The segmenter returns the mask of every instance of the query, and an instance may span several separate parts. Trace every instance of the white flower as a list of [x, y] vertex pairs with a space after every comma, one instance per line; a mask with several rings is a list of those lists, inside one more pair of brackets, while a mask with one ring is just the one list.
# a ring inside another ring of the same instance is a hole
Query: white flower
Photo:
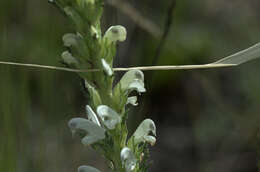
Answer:
[[126, 40], [127, 32], [125, 28], [126, 27], [120, 26], [122, 25], [119, 25], [115, 26], [111, 26], [106, 32], [104, 36], [105, 40], [106, 38], [109, 43], [114, 43], [118, 41], [122, 42]]
[[126, 172], [129, 172], [134, 170], [136, 165], [137, 160], [133, 152], [128, 147], [124, 147], [121, 151], [121, 155], [120, 153], [122, 163], [124, 166], [126, 170]]
[[[118, 93], [122, 93], [122, 92], [126, 94], [127, 95], [131, 93], [131, 92], [135, 90], [139, 93], [142, 93], [146, 91], [146, 89], [144, 87], [144, 75], [142, 71], [138, 70], [131, 70], [127, 72], [126, 72], [119, 82], [116, 86], [115, 89]], [[118, 89], [120, 90], [122, 91], [118, 91]]]
[[126, 104], [130, 104], [134, 106], [137, 106], [138, 105], [137, 101], [137, 97], [135, 96], [131, 96], [133, 97], [128, 97]]
[[63, 52], [61, 56], [63, 61], [67, 64], [70, 65], [78, 65], [78, 62], [76, 58], [72, 56], [72, 54], [67, 51]]
[[82, 118], [74, 118], [70, 120], [68, 124], [69, 128], [71, 129], [72, 135], [79, 134], [82, 138], [81, 142], [85, 145], [90, 145], [105, 138], [105, 129], [102, 128], [96, 124], [89, 120]]
[[97, 107], [97, 113], [99, 117], [100, 117], [104, 124], [108, 129], [115, 129], [116, 124], [120, 123], [121, 122], [121, 118], [118, 114], [118, 113], [114, 111], [114, 110], [109, 107], [105, 105], [101, 105]]
[[101, 172], [99, 170], [93, 167], [89, 166], [81, 166], [78, 168], [78, 172]]
[[[151, 144], [152, 145], [154, 145], [156, 141], [156, 139], [157, 138], [153, 137], [156, 136], [156, 127], [154, 123], [151, 119], [147, 119], [143, 121], [139, 126], [135, 132], [132, 137], [133, 137], [135, 145], [136, 144], [138, 144], [142, 142], [147, 142]], [[154, 136], [152, 136], [148, 134], [151, 132]]]

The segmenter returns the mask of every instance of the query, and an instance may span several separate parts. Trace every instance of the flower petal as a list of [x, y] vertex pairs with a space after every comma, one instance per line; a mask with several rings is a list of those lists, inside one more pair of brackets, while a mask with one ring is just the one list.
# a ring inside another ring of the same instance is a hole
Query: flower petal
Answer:
[[[124, 92], [127, 96], [131, 91], [135, 90], [141, 93], [146, 91], [144, 87], [144, 75], [142, 71], [138, 70], [131, 70], [127, 72], [126, 72], [114, 89], [118, 94]], [[122, 91], [119, 91], [120, 90]]]
[[137, 97], [135, 96], [131, 96], [133, 97], [128, 97], [127, 102], [126, 104], [130, 104], [134, 106], [137, 106], [138, 105], [137, 101]]
[[129, 172], [134, 170], [137, 162], [137, 160], [133, 152], [128, 147], [124, 147], [121, 151], [120, 157], [121, 157], [122, 164], [123, 164], [126, 170], [126, 172]]
[[79, 36], [73, 33], [69, 33], [65, 34], [62, 38], [64, 45], [65, 46], [67, 47], [76, 46], [78, 43]]
[[139, 126], [133, 135], [134, 141], [137, 145], [138, 144], [142, 142], [147, 142], [151, 144], [152, 145], [156, 142], [156, 138], [152, 136], [149, 136], [150, 131], [151, 132], [156, 136], [156, 127], [154, 123], [151, 119], [147, 119], [143, 121]]
[[83, 165], [85, 166], [81, 166], [78, 168], [78, 172], [101, 172], [99, 170], [95, 168], [90, 166], [87, 166]]
[[82, 118], [74, 118], [69, 121], [68, 125], [71, 130], [73, 135], [78, 133], [79, 134], [80, 134], [82, 138], [81, 142], [85, 145], [89, 145], [101, 140], [105, 138], [105, 129], [102, 128], [96, 124], [89, 120]]
[[105, 40], [106, 38], [108, 42], [111, 43], [118, 41], [122, 42], [126, 40], [127, 32], [125, 28], [126, 27], [120, 26], [122, 25], [119, 25], [115, 26], [111, 26], [106, 32], [104, 36]]
[[101, 126], [101, 125], [97, 116], [90, 106], [88, 105], [86, 105], [86, 108], [88, 119], [100, 126]]
[[79, 64], [76, 58], [71, 55], [72, 54], [67, 51], [66, 51], [64, 52], [63, 52], [61, 56], [63, 61], [67, 64], [70, 65], [78, 65]]
[[102, 58], [101, 60], [102, 66], [104, 70], [108, 76], [112, 76], [113, 74], [113, 70], [112, 69], [106, 61], [106, 60]]
[[114, 129], [116, 125], [117, 124], [121, 122], [121, 118], [118, 114], [118, 113], [114, 111], [114, 110], [109, 107], [105, 105], [101, 105], [97, 107], [97, 113], [103, 122], [105, 126], [109, 129]]

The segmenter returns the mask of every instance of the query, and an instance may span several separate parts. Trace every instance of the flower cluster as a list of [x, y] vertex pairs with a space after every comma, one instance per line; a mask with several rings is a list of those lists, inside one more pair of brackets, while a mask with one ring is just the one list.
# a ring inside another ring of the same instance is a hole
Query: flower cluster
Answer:
[[[86, 146], [90, 146], [106, 158], [111, 169], [117, 172], [146, 172], [148, 165], [147, 161], [149, 153], [148, 145], [154, 145], [156, 141], [156, 128], [154, 122], [150, 119], [144, 120], [130, 138], [128, 138], [127, 121], [127, 109], [132, 105], [137, 107], [137, 96], [133, 96], [133, 93], [143, 94], [146, 90], [144, 86], [144, 75], [142, 71], [138, 70], [127, 71], [118, 83], [114, 84], [113, 60], [116, 53], [116, 43], [126, 41], [127, 32], [125, 28], [119, 25], [111, 27], [102, 35], [100, 23], [103, 7], [103, 0], [51, 0], [50, 2], [55, 4], [70, 20], [74, 24], [76, 32], [65, 34], [62, 39], [66, 49], [61, 56], [64, 64], [68, 67], [76, 69], [97, 69], [97, 72], [87, 73], [80, 72], [78, 73], [85, 82], [85, 86], [88, 91], [89, 97], [89, 102], [86, 106], [86, 118], [74, 118], [69, 121], [68, 125], [73, 135], [78, 135], [81, 139], [81, 143]], [[77, 172], [98, 172], [99, 170], [90, 166], [80, 166]]]

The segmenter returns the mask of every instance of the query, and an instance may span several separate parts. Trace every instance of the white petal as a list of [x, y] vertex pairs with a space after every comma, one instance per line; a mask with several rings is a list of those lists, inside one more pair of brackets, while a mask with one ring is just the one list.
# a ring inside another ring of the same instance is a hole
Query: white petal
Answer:
[[88, 105], [86, 105], [86, 108], [88, 119], [100, 126], [101, 126], [101, 125], [98, 118], [97, 117], [97, 116], [90, 106]]
[[106, 32], [104, 36], [105, 40], [106, 38], [109, 43], [118, 41], [122, 42], [126, 40], [127, 32], [125, 28], [125, 27], [118, 25], [116, 26], [111, 26]]
[[139, 126], [133, 135], [135, 143], [137, 144], [141, 142], [149, 142], [150, 144], [155, 143], [153, 138], [149, 137], [148, 137], [150, 132], [152, 132], [156, 137], [156, 127], [154, 123], [151, 119], [147, 119], [143, 121]]
[[76, 133], [82, 134], [83, 136], [82, 140], [80, 141], [85, 145], [89, 145], [101, 140], [105, 138], [105, 129], [102, 128], [96, 124], [89, 120], [82, 118], [74, 118], [69, 121], [68, 125], [71, 130], [73, 134]]
[[[124, 92], [125, 94], [129, 94], [131, 91], [135, 90], [139, 92], [145, 92], [144, 83], [144, 75], [142, 71], [138, 70], [131, 70], [127, 72], [126, 72], [117, 85], [116, 84], [115, 91], [119, 93]], [[120, 90], [122, 91], [119, 91]]]
[[128, 90], [130, 92], [134, 90], [138, 92], [139, 93], [147, 92], [146, 91], [145, 87], [144, 89], [144, 85], [143, 81], [139, 80], [135, 79], [137, 80], [135, 80], [129, 85]]
[[111, 67], [109, 65], [105, 60], [105, 59], [102, 58], [101, 60], [102, 64], [104, 70], [108, 76], [112, 76], [113, 75], [113, 71]]
[[74, 46], [78, 44], [78, 39], [81, 38], [77, 35], [72, 33], [68, 33], [64, 35], [62, 39], [63, 39], [64, 46], [71, 47], [69, 46]]
[[89, 166], [81, 166], [78, 168], [78, 172], [101, 172], [99, 170], [93, 167]]
[[156, 142], [156, 138], [153, 136], [151, 136], [147, 135], [149, 136], [144, 136], [144, 138], [145, 142], [151, 143], [149, 144], [152, 146], [154, 146]]
[[123, 148], [121, 151], [121, 155], [120, 153], [122, 163], [124, 166], [126, 170], [126, 172], [129, 172], [134, 170], [136, 165], [137, 160], [133, 152], [127, 147]]
[[63, 60], [66, 64], [73, 65], [71, 64], [77, 65], [78, 63], [78, 62], [75, 57], [72, 56], [71, 53], [67, 52], [69, 51], [64, 51], [66, 52], [63, 52], [61, 56]]
[[97, 113], [102, 120], [105, 126], [109, 129], [114, 129], [116, 125], [117, 124], [121, 122], [121, 118], [118, 114], [118, 113], [114, 111], [114, 110], [109, 107], [105, 105], [101, 105], [97, 107]]
[[127, 102], [126, 104], [130, 104], [134, 106], [137, 106], [138, 105], [137, 101], [137, 97], [135, 96], [131, 96], [133, 97], [128, 97]]

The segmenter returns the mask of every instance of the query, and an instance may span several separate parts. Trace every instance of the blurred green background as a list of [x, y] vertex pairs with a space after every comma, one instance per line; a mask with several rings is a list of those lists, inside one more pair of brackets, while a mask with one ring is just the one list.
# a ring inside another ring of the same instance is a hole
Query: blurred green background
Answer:
[[[153, 162], [150, 171], [177, 172], [246, 172], [257, 171], [256, 165], [258, 157], [256, 150], [260, 149], [260, 144], [258, 138], [258, 129], [260, 125], [260, 60], [256, 60], [238, 67], [222, 69], [207, 69], [201, 70], [145, 72], [146, 79], [147, 93], [139, 97], [139, 106], [132, 108], [129, 122], [130, 132], [134, 131], [140, 121], [145, 118], [152, 118], [158, 126], [158, 140], [156, 146], [151, 149], [151, 158]], [[87, 103], [79, 77], [73, 73], [0, 65], [0, 172], [17, 172], [76, 171], [77, 167], [85, 164], [92, 165], [103, 171], [108, 171], [104, 159], [89, 148], [84, 148], [77, 139], [72, 139], [66, 123], [71, 117], [84, 116], [84, 108]], [[162, 49], [157, 65], [201, 64], [211, 62], [250, 46], [260, 41], [260, 0], [198, 0], [194, 1], [184, 0], [177, 0], [173, 15], [173, 24], [167, 37], [165, 45]], [[61, 38], [64, 33], [72, 32], [73, 28], [59, 11], [45, 0], [0, 0], [0, 61], [7, 61], [61, 66], [59, 57], [63, 49]], [[115, 66], [133, 66], [150, 65], [154, 57], [159, 41], [131, 20], [130, 16], [124, 15], [119, 9], [112, 7], [105, 3], [105, 11], [103, 19], [103, 31], [111, 25], [118, 24], [124, 25], [128, 30], [128, 38], [126, 42], [120, 44]], [[168, 9], [172, 1], [168, 0], [161, 1], [145, 0], [123, 0], [128, 2], [144, 16], [163, 29]], [[123, 74], [119, 72], [118, 77]]]

